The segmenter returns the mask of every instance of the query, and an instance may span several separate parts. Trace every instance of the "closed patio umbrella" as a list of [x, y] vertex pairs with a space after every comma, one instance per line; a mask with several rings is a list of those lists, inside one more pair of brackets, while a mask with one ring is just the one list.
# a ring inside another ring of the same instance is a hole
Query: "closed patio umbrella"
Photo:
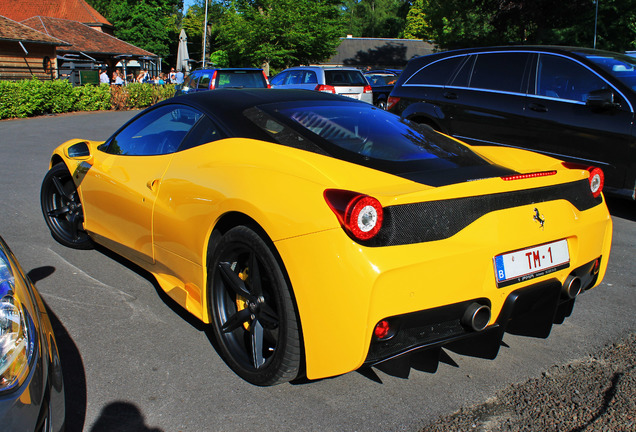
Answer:
[[188, 61], [190, 59], [189, 57], [187, 45], [187, 36], [184, 29], [182, 29], [179, 36], [179, 42], [177, 55], [176, 70], [178, 71], [189, 72], [190, 68]]

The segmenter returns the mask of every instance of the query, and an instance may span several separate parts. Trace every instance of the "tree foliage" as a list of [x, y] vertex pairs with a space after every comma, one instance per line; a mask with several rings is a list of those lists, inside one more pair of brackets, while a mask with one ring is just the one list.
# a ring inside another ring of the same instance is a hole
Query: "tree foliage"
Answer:
[[343, 12], [343, 20], [347, 33], [355, 37], [397, 38], [403, 31], [407, 14], [409, 10], [410, 2], [407, 0], [343, 0], [341, 8]]
[[183, 0], [86, 0], [115, 27], [114, 36], [138, 47], [151, 52], [163, 58], [172, 58], [171, 53], [176, 50], [178, 42], [178, 33], [181, 23], [181, 11], [183, 7]]
[[307, 64], [323, 60], [333, 54], [342, 34], [341, 17], [338, 0], [230, 0], [225, 3], [226, 8], [217, 37], [221, 48], [227, 52], [232, 66], [249, 66], [281, 68], [299, 64]]

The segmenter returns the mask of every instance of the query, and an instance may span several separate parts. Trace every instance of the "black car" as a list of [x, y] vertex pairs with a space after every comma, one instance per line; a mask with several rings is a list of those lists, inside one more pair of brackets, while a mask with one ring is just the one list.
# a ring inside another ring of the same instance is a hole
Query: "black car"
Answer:
[[387, 104], [388, 98], [399, 76], [400, 71], [390, 70], [373, 70], [371, 71], [364, 72], [365, 77], [372, 87], [373, 93], [373, 104], [383, 109], [387, 109]]
[[270, 86], [267, 78], [263, 70], [258, 68], [206, 68], [193, 70], [178, 89], [177, 87], [176, 95], [184, 94], [201, 91], [212, 90], [220, 88], [269, 88]]
[[56, 432], [64, 429], [65, 419], [65, 404], [62, 372], [56, 343], [48, 313], [43, 301], [32, 283], [24, 273], [15, 257], [0, 236], [0, 431], [48, 431]]
[[412, 59], [396, 84], [389, 99], [389, 110], [406, 118], [427, 125], [471, 144], [484, 145], [500, 145], [528, 149], [580, 164], [600, 166], [604, 170], [607, 192], [636, 200], [636, 132], [633, 127], [636, 98], [636, 58], [617, 53], [583, 48], [543, 46], [511, 46], [448, 51]]

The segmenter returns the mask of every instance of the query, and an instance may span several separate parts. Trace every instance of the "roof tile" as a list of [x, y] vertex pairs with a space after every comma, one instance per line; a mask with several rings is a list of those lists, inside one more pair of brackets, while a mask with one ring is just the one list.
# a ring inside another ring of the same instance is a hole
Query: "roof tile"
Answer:
[[2, 0], [0, 3], [0, 15], [4, 16], [19, 22], [35, 16], [45, 16], [72, 20], [84, 23], [99, 23], [111, 26], [113, 25], [108, 21], [84, 0]]

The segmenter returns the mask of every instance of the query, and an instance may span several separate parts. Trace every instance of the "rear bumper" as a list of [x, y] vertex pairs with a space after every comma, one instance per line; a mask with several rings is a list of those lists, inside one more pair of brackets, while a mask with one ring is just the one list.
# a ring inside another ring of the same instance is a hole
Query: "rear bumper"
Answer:
[[[495, 322], [481, 331], [475, 331], [462, 324], [462, 317], [469, 306], [474, 303], [491, 306], [487, 298], [478, 298], [454, 304], [399, 316], [385, 318], [393, 328], [392, 337], [385, 340], [372, 340], [364, 366], [370, 366], [389, 361], [414, 351], [435, 350], [444, 347], [461, 354], [491, 359], [497, 356], [502, 339], [505, 332], [519, 335], [544, 338], [548, 337], [553, 324], [561, 324], [572, 312], [575, 300], [564, 293], [563, 286], [556, 278], [518, 289], [508, 295]], [[581, 279], [581, 292], [594, 286], [598, 278], [598, 266], [594, 266], [595, 260], [574, 270], [570, 274]]]

